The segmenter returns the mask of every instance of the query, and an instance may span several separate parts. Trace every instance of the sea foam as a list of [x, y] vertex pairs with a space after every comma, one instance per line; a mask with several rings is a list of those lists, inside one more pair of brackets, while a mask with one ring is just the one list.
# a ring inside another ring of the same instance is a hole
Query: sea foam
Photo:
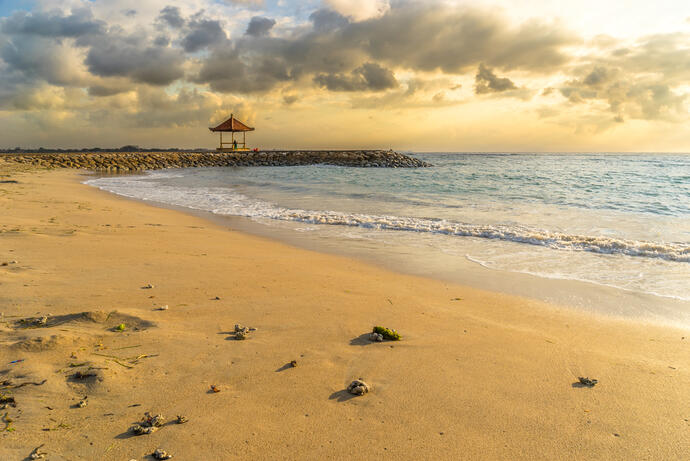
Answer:
[[619, 254], [633, 257], [654, 258], [683, 263], [690, 263], [690, 245], [685, 243], [641, 241], [602, 236], [572, 234], [513, 224], [480, 224], [456, 222], [440, 219], [342, 212], [329, 210], [312, 210], [285, 208], [266, 201], [250, 198], [229, 188], [202, 187], [188, 188], [163, 185], [151, 180], [151, 176], [121, 176], [117, 177], [106, 177], [85, 181], [90, 185], [127, 197], [211, 212], [220, 215], [238, 216], [256, 219], [268, 219], [298, 222], [315, 225], [346, 226], [373, 229], [440, 234], [451, 236], [491, 239], [541, 246], [564, 251], [583, 251], [601, 254]]

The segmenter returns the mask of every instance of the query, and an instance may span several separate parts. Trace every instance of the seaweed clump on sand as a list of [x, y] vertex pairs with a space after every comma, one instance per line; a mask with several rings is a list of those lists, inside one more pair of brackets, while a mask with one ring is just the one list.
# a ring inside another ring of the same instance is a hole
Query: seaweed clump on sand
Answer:
[[397, 331], [384, 327], [378, 326], [374, 326], [373, 333], [380, 335], [385, 339], [389, 340], [398, 341], [402, 339], [401, 335]]
[[0, 392], [0, 405], [2, 409], [6, 409], [9, 406], [16, 407], [16, 402], [15, 398], [8, 393], [4, 393]]
[[591, 379], [587, 377], [578, 377], [579, 384], [583, 386], [589, 387], [591, 388], [598, 384], [598, 380], [596, 379]]

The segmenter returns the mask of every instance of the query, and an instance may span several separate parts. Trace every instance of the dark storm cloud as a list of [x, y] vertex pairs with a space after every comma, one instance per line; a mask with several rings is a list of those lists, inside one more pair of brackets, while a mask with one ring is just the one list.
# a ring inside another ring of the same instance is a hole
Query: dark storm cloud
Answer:
[[255, 16], [251, 18], [246, 31], [246, 35], [258, 37], [267, 35], [276, 23], [274, 19], [267, 18], [265, 17]]
[[[332, 10], [318, 9], [311, 14], [309, 24], [282, 34], [269, 34], [275, 27], [275, 20], [258, 16], [252, 18], [244, 35], [229, 41], [220, 21], [202, 17], [203, 11], [185, 18], [175, 6], [163, 7], [151, 29], [141, 28], [132, 34], [94, 19], [89, 9], [74, 10], [70, 13], [18, 13], [0, 23], [0, 29], [7, 37], [3, 46], [0, 36], [0, 54], [10, 67], [33, 77], [53, 82], [63, 81], [64, 66], [70, 65], [54, 52], [60, 38], [73, 37], [75, 45], [86, 49], [84, 64], [90, 73], [97, 77], [127, 77], [136, 82], [158, 85], [166, 85], [184, 76], [183, 68], [189, 57], [184, 54], [210, 50], [200, 56], [198, 69], [189, 79], [223, 92], [262, 92], [288, 81], [310, 82], [333, 91], [380, 91], [398, 87], [391, 69], [463, 73], [481, 62], [498, 69], [523, 69], [527, 71], [546, 71], [562, 64], [570, 58], [561, 49], [578, 40], [555, 25], [530, 21], [516, 28], [500, 16], [449, 6], [443, 3], [400, 3], [395, 4], [384, 16], [354, 23]], [[42, 37], [51, 42], [27, 41], [26, 36]]]
[[452, 7], [438, 3], [433, 2], [421, 4], [403, 4], [377, 19], [349, 24], [343, 27], [338, 42], [359, 47], [375, 60], [413, 69], [426, 71], [441, 70], [447, 73], [462, 72], [482, 61], [493, 67], [534, 71], [552, 69], [567, 62], [569, 58], [561, 48], [578, 42], [578, 38], [558, 25], [533, 21], [514, 27], [500, 15]]
[[75, 9], [70, 15], [65, 16], [58, 12], [43, 13], [39, 12], [34, 13], [18, 12], [0, 22], [0, 30], [9, 35], [30, 35], [54, 38], [77, 37], [85, 35], [102, 33], [105, 25], [102, 21], [98, 21], [94, 19], [90, 10], [86, 9]]
[[475, 93], [477, 94], [498, 93], [510, 90], [514, 90], [518, 87], [508, 78], [497, 77], [493, 71], [482, 63], [479, 66], [475, 79]]
[[88, 87], [87, 91], [90, 96], [103, 97], [110, 96], [128, 91], [128, 89], [123, 87], [112, 86], [96, 85]]
[[[562, 48], [578, 42], [578, 38], [557, 25], [531, 21], [514, 28], [505, 18], [494, 14], [449, 6], [438, 2], [425, 3], [397, 3], [383, 16], [359, 22], [351, 22], [338, 13], [325, 9], [316, 10], [310, 17], [311, 27], [298, 29], [290, 35], [281, 37], [255, 36], [241, 38], [234, 41], [234, 48], [242, 51], [233, 54], [230, 60], [227, 55], [213, 53], [204, 59], [196, 81], [209, 83], [215, 88], [231, 88], [237, 92], [236, 85], [219, 84], [220, 79], [218, 68], [239, 66], [245, 69], [256, 67], [256, 61], [279, 61], [289, 78], [297, 80], [305, 76], [318, 85], [334, 91], [380, 90], [396, 87], [391, 75], [373, 75], [382, 68], [400, 68], [413, 71], [441, 71], [445, 73], [463, 73], [482, 62], [489, 66], [505, 70], [518, 69], [530, 72], [546, 72], [557, 69], [571, 59]], [[375, 63], [378, 68], [359, 69], [363, 62]], [[284, 79], [263, 79], [262, 89], [271, 81], [277, 84]]]
[[19, 73], [29, 80], [42, 79], [50, 83], [60, 85], [69, 83], [69, 79], [65, 78], [65, 74], [63, 71], [63, 64], [59, 50], [59, 46], [52, 43], [42, 38], [37, 38], [33, 37], [25, 40], [14, 40], [7, 43], [0, 50], [0, 56], [9, 68], [4, 72], [15, 72]]
[[7, 109], [12, 108], [15, 98], [27, 84], [26, 78], [19, 71], [15, 71], [4, 62], [0, 60], [0, 108]]
[[167, 47], [170, 43], [170, 38], [164, 35], [159, 35], [153, 40], [153, 44], [158, 47]]
[[128, 77], [137, 82], [146, 83], [154, 85], [166, 85], [182, 77], [183, 73], [184, 56], [181, 50], [153, 45], [143, 36], [128, 36], [117, 30], [111, 30], [108, 35], [91, 40], [85, 63], [88, 69], [92, 74], [103, 77]]
[[309, 18], [313, 25], [314, 30], [318, 32], [322, 32], [335, 30], [347, 25], [349, 21], [346, 17], [336, 12], [329, 9], [319, 9], [312, 13]]
[[392, 71], [381, 66], [375, 63], [366, 63], [361, 66], [353, 70], [350, 75], [338, 74], [321, 74], [314, 77], [315, 83], [332, 91], [379, 91], [397, 87], [398, 83]]
[[205, 61], [198, 75], [194, 80], [198, 83], [208, 83], [214, 91], [224, 92], [249, 93], [269, 91], [279, 83], [290, 80], [287, 66], [284, 60], [275, 57], [263, 56], [248, 60], [243, 60], [238, 50], [229, 43], [225, 46], [216, 48]]
[[162, 22], [173, 28], [179, 28], [184, 27], [185, 21], [181, 15], [179, 7], [169, 6], [165, 6], [160, 12], [158, 19]]
[[195, 52], [217, 43], [225, 41], [227, 37], [220, 22], [216, 20], [202, 19], [195, 19], [189, 22], [189, 31], [182, 40], [182, 45], [185, 51], [190, 52]]

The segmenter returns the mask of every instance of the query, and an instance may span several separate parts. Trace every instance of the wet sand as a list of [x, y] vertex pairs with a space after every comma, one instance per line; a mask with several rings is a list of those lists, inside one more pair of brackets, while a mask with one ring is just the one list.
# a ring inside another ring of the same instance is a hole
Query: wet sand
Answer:
[[[24, 459], [40, 444], [51, 460], [144, 459], [159, 446], [180, 459], [581, 459], [684, 459], [690, 450], [690, 332], [581, 314], [537, 301], [388, 271], [353, 259], [314, 252], [238, 232], [202, 218], [118, 198], [78, 183], [84, 178], [77, 171], [21, 171], [0, 163], [0, 182], [0, 196], [0, 265], [0, 328], [0, 393], [17, 401], [1, 411], [0, 459]], [[150, 435], [132, 436], [127, 429], [147, 412], [163, 414], [171, 422]], [[404, 338], [399, 342], [370, 343], [366, 337], [374, 324], [396, 328]], [[344, 391], [350, 381], [360, 377], [372, 386], [372, 393], [356, 398]], [[236, 340], [232, 331], [236, 323], [258, 328], [244, 341]], [[21, 324], [18, 320], [49, 315], [45, 326]], [[579, 375], [600, 380], [594, 388], [578, 387]], [[178, 413], [190, 419], [186, 424], [173, 423]], [[77, 370], [98, 375], [78, 379]], [[87, 395], [87, 407], [75, 406]]]

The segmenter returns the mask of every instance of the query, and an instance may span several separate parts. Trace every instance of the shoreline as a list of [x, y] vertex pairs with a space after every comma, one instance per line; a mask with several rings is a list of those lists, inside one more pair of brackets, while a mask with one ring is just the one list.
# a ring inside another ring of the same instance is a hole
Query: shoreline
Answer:
[[[448, 258], [445, 263], [429, 266], [416, 264], [422, 257], [423, 250], [400, 246], [386, 250], [366, 246], [358, 247], [355, 240], [333, 237], [327, 240], [315, 239], [311, 235], [298, 232], [289, 227], [290, 222], [276, 222], [277, 226], [262, 223], [245, 217], [218, 214], [208, 211], [126, 196], [88, 185], [102, 192], [133, 202], [164, 209], [172, 210], [213, 222], [222, 227], [283, 243], [298, 248], [354, 259], [391, 272], [416, 276], [502, 294], [517, 296], [552, 305], [562, 309], [591, 316], [595, 321], [599, 317], [627, 322], [682, 329], [690, 327], [690, 315], [682, 316], [682, 312], [690, 312], [690, 300], [629, 289], [586, 280], [554, 277], [530, 273], [489, 268], [466, 257], [458, 263], [456, 258]], [[656, 309], [649, 310], [649, 305], [654, 305]], [[94, 173], [94, 179], [102, 176]], [[412, 254], [418, 250], [420, 254]], [[665, 316], [659, 315], [660, 310]]]
[[[7, 366], [2, 379], [48, 379], [45, 385], [16, 388], [17, 407], [7, 409], [17, 430], [2, 433], [1, 455], [21, 459], [42, 442], [51, 459], [136, 459], [160, 446], [182, 459], [207, 458], [303, 459], [314, 453], [326, 458], [387, 457], [502, 459], [567, 459], [582, 457], [680, 459], [687, 451], [690, 369], [688, 330], [596, 318], [529, 299], [393, 272], [347, 257], [323, 254], [242, 233], [188, 214], [135, 202], [82, 184], [78, 171], [8, 172], [17, 183], [0, 184], [0, 205], [8, 220], [0, 225], [0, 259], [16, 259], [18, 263], [0, 268], [3, 346], [0, 357], [6, 363], [22, 356], [27, 361]], [[110, 323], [76, 321], [55, 328], [17, 329], [10, 316], [63, 315], [96, 310], [119, 311], [133, 327], [117, 334]], [[165, 427], [151, 436], [129, 437], [125, 430], [146, 411], [161, 412], [171, 420], [178, 411], [191, 419], [185, 425]], [[61, 369], [78, 360], [109, 368], [91, 383], [73, 382]], [[375, 323], [397, 329], [403, 336], [402, 342], [375, 344], [362, 340]], [[138, 354], [151, 355], [128, 368], [107, 361], [95, 352], [123, 356], [130, 346]], [[359, 376], [372, 385], [372, 394], [351, 399], [342, 389]], [[247, 341], [228, 340], [234, 323], [258, 327]], [[601, 382], [593, 390], [576, 387], [577, 376], [596, 378]], [[88, 393], [87, 408], [69, 408]], [[211, 383], [219, 385], [222, 393], [207, 393]], [[297, 359], [296, 369], [283, 367]], [[164, 303], [170, 310], [155, 310]]]

